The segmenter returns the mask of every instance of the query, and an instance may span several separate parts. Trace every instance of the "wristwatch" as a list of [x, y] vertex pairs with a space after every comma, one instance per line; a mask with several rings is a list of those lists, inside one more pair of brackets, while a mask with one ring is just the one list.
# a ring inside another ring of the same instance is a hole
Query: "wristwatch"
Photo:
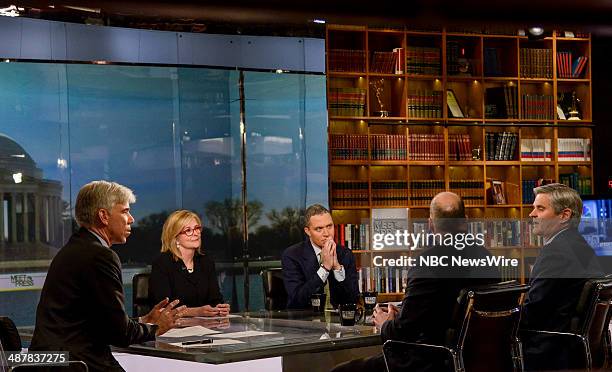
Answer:
[[327, 272], [329, 273], [331, 271], [326, 268], [325, 267], [322, 262], [320, 265], [321, 269], [322, 268]]

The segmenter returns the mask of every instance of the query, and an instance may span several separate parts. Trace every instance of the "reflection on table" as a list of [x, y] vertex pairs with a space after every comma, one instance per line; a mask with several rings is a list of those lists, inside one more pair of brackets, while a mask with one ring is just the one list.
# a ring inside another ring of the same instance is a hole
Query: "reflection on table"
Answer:
[[[216, 364], [233, 362], [311, 352], [321, 352], [376, 345], [381, 343], [380, 335], [373, 326], [363, 323], [353, 326], [341, 326], [337, 315], [329, 312], [318, 314], [307, 311], [293, 311], [271, 312], [263, 311], [241, 314], [237, 317], [223, 318], [190, 318], [181, 320], [181, 325], [185, 327], [199, 326], [218, 332], [212, 335], [177, 337], [158, 337], [156, 341], [134, 345], [120, 351], [136, 354]], [[210, 337], [216, 340], [231, 339], [241, 341], [236, 344], [218, 345], [210, 344], [179, 346], [184, 342], [195, 341]], [[227, 334], [246, 331], [273, 332], [269, 334], [234, 338], [222, 336]]]

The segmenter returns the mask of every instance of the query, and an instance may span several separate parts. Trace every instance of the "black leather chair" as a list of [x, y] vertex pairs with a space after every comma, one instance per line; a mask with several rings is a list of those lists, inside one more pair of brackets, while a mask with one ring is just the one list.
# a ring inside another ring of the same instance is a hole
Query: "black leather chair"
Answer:
[[48, 372], [61, 371], [69, 371], [74, 372], [79, 371], [88, 372], [88, 367], [83, 361], [73, 360], [69, 360], [67, 366], [49, 366], [49, 364], [23, 363], [16, 365], [11, 365], [10, 367], [7, 359], [6, 352], [21, 352], [21, 339], [14, 323], [10, 318], [4, 316], [0, 316], [0, 372], [25, 371], [39, 371], [39, 370]]
[[530, 286], [513, 283], [500, 283], [464, 289], [460, 295], [451, 327], [447, 332], [445, 345], [434, 345], [387, 340], [383, 346], [383, 353], [388, 372], [403, 371], [408, 359], [416, 356], [437, 371], [471, 372], [490, 371], [502, 372], [509, 371], [522, 371], [522, 363], [521, 346], [518, 337], [518, 329], [523, 301]]
[[287, 303], [287, 295], [284, 284], [282, 273], [282, 268], [269, 268], [261, 271], [260, 275], [261, 275], [264, 293], [265, 305], [265, 310], [285, 310]]
[[150, 312], [153, 306], [149, 295], [150, 273], [140, 273], [135, 275], [134, 276], [132, 282], [132, 295], [133, 317], [139, 317], [145, 315]]
[[[583, 370], [587, 371], [603, 369], [607, 370], [612, 367], [611, 349], [611, 339], [609, 329], [610, 319], [612, 315], [612, 277], [603, 279], [591, 279], [586, 282], [577, 305], [575, 313], [571, 320], [569, 332], [558, 332], [535, 330], [521, 330], [521, 337], [529, 345], [541, 346], [545, 343], [549, 346], [547, 354], [539, 355], [536, 359], [527, 352], [525, 357], [527, 367], [533, 366], [539, 370], [551, 370], [561, 368], [569, 368], [573, 370]], [[548, 363], [558, 360], [559, 355], [567, 356], [562, 367]], [[525, 349], [529, 352], [529, 346]]]

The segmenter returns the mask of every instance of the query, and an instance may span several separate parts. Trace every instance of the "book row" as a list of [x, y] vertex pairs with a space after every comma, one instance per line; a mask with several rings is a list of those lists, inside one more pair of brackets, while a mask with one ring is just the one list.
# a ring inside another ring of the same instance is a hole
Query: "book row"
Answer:
[[330, 88], [328, 97], [329, 109], [330, 115], [347, 116], [365, 116], [366, 98], [366, 89], [344, 87], [342, 88]]
[[460, 196], [463, 200], [465, 205], [484, 205], [484, 184], [483, 180], [451, 180], [449, 183], [449, 187], [450, 191], [454, 192]]
[[547, 120], [554, 120], [554, 100], [552, 95], [528, 94], [523, 94], [521, 97], [522, 109], [522, 119]]
[[571, 51], [561, 51], [557, 53], [557, 74], [559, 78], [581, 78], [586, 70], [588, 56], [580, 56], [577, 58], [573, 59]]
[[406, 68], [408, 74], [421, 75], [441, 75], [441, 53], [440, 48], [432, 47], [426, 47], [408, 46], [406, 54]]
[[552, 62], [552, 49], [526, 48], [520, 48], [520, 77], [525, 78], [543, 78], [552, 79], [553, 77]]
[[535, 196], [533, 192], [533, 189], [540, 186], [556, 182], [552, 179], [548, 179], [541, 178], [534, 180], [522, 180], [522, 204], [531, 204], [535, 201]]
[[[539, 247], [543, 245], [543, 237], [533, 234], [533, 226], [529, 219], [479, 220], [468, 219], [466, 233], [474, 235], [482, 234], [484, 237], [484, 247], [489, 248], [514, 247], [518, 248], [527, 247]], [[353, 250], [370, 250], [371, 225], [367, 223], [359, 224], [335, 224], [335, 230], [334, 241], [348, 249]], [[417, 220], [418, 222], [410, 221], [408, 228], [412, 234], [423, 234], [430, 233], [429, 225], [426, 220]], [[436, 240], [432, 238], [432, 241], [424, 240], [419, 240], [419, 244], [414, 247], [408, 247], [404, 250], [414, 250], [418, 251], [435, 244]]]
[[591, 161], [591, 138], [558, 138], [558, 161]]
[[[444, 160], [444, 136], [440, 134], [422, 134], [394, 135], [375, 134], [367, 135], [333, 134], [330, 138], [330, 152], [333, 160], [418, 160]], [[487, 132], [486, 136], [487, 146], [487, 160], [514, 160], [515, 143], [519, 134], [510, 132], [495, 133]], [[591, 138], [558, 138], [557, 148], [559, 161], [591, 161]], [[553, 157], [551, 138], [522, 138], [520, 142], [520, 161], [552, 161]], [[449, 160], [460, 161], [472, 160], [471, 136], [467, 134], [449, 134]], [[368, 154], [368, 140], [371, 148]]]
[[409, 200], [408, 189], [408, 181], [372, 181], [372, 204], [378, 206], [396, 206], [407, 205]]
[[[408, 267], [387, 267], [360, 267], [358, 270], [358, 284], [360, 292], [369, 291], [375, 291], [379, 293], [404, 293], [407, 287], [408, 277]], [[502, 266], [500, 271], [501, 281], [512, 280], [519, 280], [521, 268], [512, 266]], [[509, 257], [505, 255], [507, 259]]]
[[472, 160], [472, 156], [471, 137], [469, 134], [449, 134], [449, 160], [453, 161], [465, 161]]
[[488, 132], [486, 135], [486, 160], [498, 160], [502, 161], [515, 160], [515, 151], [518, 138], [518, 134], [511, 132], [500, 132], [496, 133]]
[[358, 283], [360, 292], [369, 291], [376, 291], [379, 293], [392, 293], [405, 292], [408, 278], [408, 268], [406, 267], [399, 268], [386, 266], [388, 267], [363, 267], [358, 269]]
[[370, 246], [370, 224], [335, 224], [335, 229], [334, 240], [337, 245], [341, 245], [350, 250], [368, 250]]
[[552, 161], [553, 156], [552, 151], [551, 145], [552, 141], [551, 139], [531, 138], [522, 138], [520, 146], [520, 157], [521, 161]]
[[328, 70], [338, 72], [365, 72], [365, 50], [336, 49], [330, 49], [328, 52], [328, 59], [329, 63]]
[[438, 118], [442, 117], [442, 91], [415, 90], [408, 91], [407, 104], [408, 114], [410, 117], [429, 118]]
[[374, 134], [370, 135], [371, 153], [371, 160], [403, 160], [407, 159], [407, 139], [405, 135], [391, 135]]
[[396, 73], [402, 73], [396, 71], [396, 60], [399, 53], [394, 51], [390, 52], [374, 51], [371, 58], [369, 70], [376, 73], [385, 73], [389, 74]]
[[575, 172], [571, 173], [565, 173], [559, 175], [559, 182], [568, 186], [572, 188], [582, 195], [586, 195], [591, 194], [592, 186], [592, 182], [589, 176], [580, 175]]
[[333, 160], [368, 160], [368, 135], [334, 134], [330, 135], [329, 146], [331, 158]]
[[[406, 69], [408, 74], [441, 76], [441, 57], [440, 48], [434, 47], [423, 47], [409, 46], [406, 52]], [[547, 48], [520, 48], [520, 77], [525, 78], [545, 78], [552, 79], [552, 50]], [[332, 49], [328, 51], [329, 63], [328, 71], [341, 72], [365, 72], [365, 51], [361, 50], [339, 49]], [[400, 61], [404, 52], [404, 48], [394, 48], [393, 51], [375, 51], [371, 53], [370, 66], [370, 71], [375, 73], [402, 74], [403, 70]], [[559, 78], [580, 78], [584, 76], [588, 62], [588, 57], [584, 55], [573, 58], [571, 51], [559, 51], [556, 56], [557, 68], [557, 74]], [[458, 42], [447, 41], [447, 71], [449, 75], [472, 75], [471, 65], [465, 55], [465, 48], [462, 48]], [[484, 50], [484, 75], [492, 77], [505, 75], [501, 69], [499, 48], [487, 47]]]
[[501, 87], [494, 87], [486, 88], [485, 93], [485, 118], [498, 118], [502, 119], [509, 118], [518, 118], [518, 109], [517, 100], [518, 88], [514, 85], [505, 85]]

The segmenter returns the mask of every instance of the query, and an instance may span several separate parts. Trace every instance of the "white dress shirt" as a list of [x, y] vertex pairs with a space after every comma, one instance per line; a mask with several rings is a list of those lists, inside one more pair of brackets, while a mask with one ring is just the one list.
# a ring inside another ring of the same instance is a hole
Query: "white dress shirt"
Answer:
[[[345, 271], [342, 264], [339, 270], [333, 270], [334, 276], [337, 281], [341, 282], [345, 280]], [[322, 267], [320, 267], [317, 272], [318, 275], [324, 284], [328, 280], [329, 272]], [[321, 262], [321, 253], [322, 249], [315, 244], [311, 239], [310, 241], [314, 250], [315, 255], [320, 265]]]

